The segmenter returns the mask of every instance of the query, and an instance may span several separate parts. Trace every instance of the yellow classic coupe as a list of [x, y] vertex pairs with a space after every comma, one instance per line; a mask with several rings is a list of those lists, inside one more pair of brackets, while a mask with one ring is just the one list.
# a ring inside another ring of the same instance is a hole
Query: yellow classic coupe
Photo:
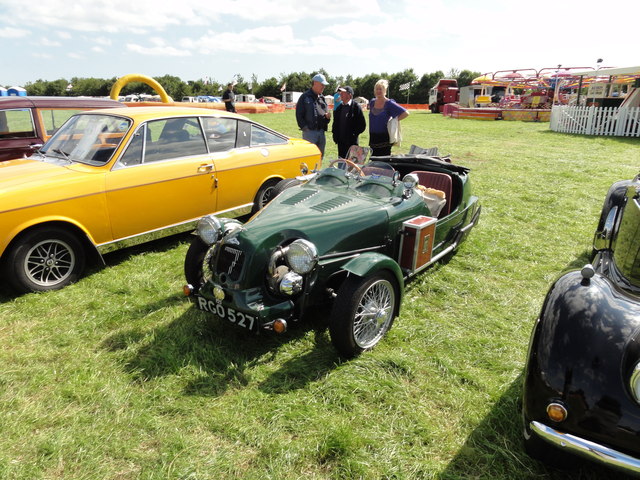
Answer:
[[193, 229], [198, 219], [209, 213], [238, 216], [257, 211], [269, 201], [275, 185], [282, 179], [297, 176], [308, 165], [321, 164], [321, 155], [316, 146], [301, 139], [290, 138], [239, 115], [216, 110], [175, 107], [137, 107], [84, 112], [70, 118], [42, 148], [30, 157], [0, 162], [0, 260], [4, 279], [18, 292], [43, 291], [61, 288], [79, 278], [89, 260], [102, 260], [102, 254], [163, 236]]

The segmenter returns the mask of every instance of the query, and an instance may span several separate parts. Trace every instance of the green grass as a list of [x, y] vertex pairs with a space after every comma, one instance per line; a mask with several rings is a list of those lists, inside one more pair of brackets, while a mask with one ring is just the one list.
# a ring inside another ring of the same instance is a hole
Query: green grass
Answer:
[[[182, 236], [109, 255], [106, 269], [98, 269], [64, 291], [17, 296], [0, 286], [0, 478], [15, 479], [556, 479], [615, 479], [620, 475], [587, 464], [569, 473], [554, 472], [529, 459], [521, 449], [519, 399], [529, 334], [549, 284], [565, 269], [586, 263], [602, 201], [611, 182], [637, 174], [640, 140], [563, 135], [550, 132], [547, 124], [456, 120], [414, 111], [403, 123], [404, 144], [397, 151], [406, 152], [412, 143], [425, 147], [435, 146], [472, 170], [471, 178], [483, 208], [480, 223], [448, 263], [435, 266], [409, 284], [400, 317], [377, 349], [347, 363], [339, 360], [324, 329], [310, 325], [294, 326], [284, 337], [248, 336], [193, 309], [180, 292], [183, 281], [182, 266], [189, 238]], [[291, 135], [298, 135], [292, 111], [251, 116], [256, 120]], [[326, 158], [335, 158], [336, 147], [329, 139]]]

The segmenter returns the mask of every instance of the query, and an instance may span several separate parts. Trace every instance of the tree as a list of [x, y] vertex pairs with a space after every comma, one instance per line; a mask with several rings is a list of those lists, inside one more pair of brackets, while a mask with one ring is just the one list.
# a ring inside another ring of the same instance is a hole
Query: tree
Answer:
[[[407, 92], [411, 103], [428, 104], [429, 90], [442, 78], [456, 78], [460, 87], [468, 85], [481, 73], [465, 70], [451, 69], [446, 77], [442, 71], [424, 74], [419, 80], [413, 69], [407, 69], [401, 72], [391, 74], [385, 73], [372, 73], [356, 78], [350, 75], [332, 77], [323, 67], [311, 72], [303, 72], [281, 73], [279, 78], [272, 77], [260, 82], [256, 73], [252, 74], [250, 82], [246, 82], [240, 74], [233, 75], [237, 84], [235, 89], [237, 93], [247, 93], [252, 92], [258, 97], [269, 96], [280, 97], [282, 87], [286, 82], [286, 90], [303, 92], [310, 87], [312, 78], [317, 72], [325, 75], [329, 83], [325, 89], [325, 95], [333, 94], [338, 86], [349, 85], [354, 89], [355, 96], [370, 98], [374, 97], [374, 85], [381, 78], [386, 78], [390, 83], [388, 97], [403, 103], [407, 101]], [[113, 84], [118, 80], [115, 76], [109, 79], [73, 77], [70, 81], [63, 79], [52, 81], [40, 79], [33, 82], [27, 82], [25, 86], [28, 95], [75, 96], [109, 96]], [[154, 78], [174, 100], [180, 101], [183, 96], [221, 96], [227, 82], [205, 81], [201, 79], [185, 81], [169, 74]], [[149, 86], [141, 82], [134, 82], [124, 86], [120, 93], [124, 96], [137, 93], [153, 94], [157, 93]], [[399, 91], [400, 84], [411, 83], [410, 91]], [[74, 87], [70, 91], [66, 90], [69, 83]]]
[[174, 101], [180, 101], [183, 96], [187, 95], [187, 91], [186, 84], [178, 77], [169, 75], [165, 75], [160, 77], [154, 77], [154, 80], [158, 82], [164, 89], [168, 95], [174, 99]]
[[457, 77], [458, 86], [463, 87], [471, 84], [473, 80], [482, 74], [479, 72], [475, 72], [468, 70], [462, 70]]
[[[390, 85], [389, 86], [388, 98], [393, 98], [399, 103], [407, 103], [407, 99], [411, 98], [412, 93], [415, 89], [414, 84], [417, 83], [418, 78], [412, 69], [407, 69], [403, 71], [389, 76]], [[411, 84], [408, 90], [400, 90], [400, 86], [407, 83]], [[415, 103], [415, 97], [414, 99], [412, 103]]]
[[275, 78], [276, 77], [271, 77], [254, 87], [254, 91], [257, 98], [268, 96], [273, 97], [280, 98], [281, 92], [280, 90], [282, 83]]
[[67, 96], [67, 87], [69, 84], [68, 80], [64, 79], [60, 79], [52, 82], [47, 82], [43, 94], [47, 96]]

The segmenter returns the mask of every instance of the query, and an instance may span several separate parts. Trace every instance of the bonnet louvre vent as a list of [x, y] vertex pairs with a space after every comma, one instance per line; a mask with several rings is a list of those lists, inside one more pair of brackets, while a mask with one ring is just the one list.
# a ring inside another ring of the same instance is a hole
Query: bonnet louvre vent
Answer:
[[287, 205], [294, 205], [303, 201], [309, 198], [317, 193], [317, 191], [311, 190], [303, 190], [290, 197], [280, 203]]
[[319, 212], [327, 212], [331, 210], [342, 206], [347, 204], [353, 200], [351, 198], [342, 196], [337, 197], [315, 205], [310, 208]]

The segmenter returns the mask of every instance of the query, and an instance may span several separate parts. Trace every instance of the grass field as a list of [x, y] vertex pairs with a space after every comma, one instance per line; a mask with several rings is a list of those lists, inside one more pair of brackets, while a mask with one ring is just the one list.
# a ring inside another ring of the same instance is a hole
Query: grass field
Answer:
[[[449, 263], [435, 266], [409, 284], [399, 320], [375, 350], [347, 363], [339, 360], [323, 328], [302, 324], [281, 337], [248, 336], [195, 310], [181, 294], [183, 261], [190, 237], [182, 236], [107, 256], [107, 265], [62, 291], [16, 297], [1, 285], [0, 293], [0, 478], [14, 479], [613, 479], [621, 476], [590, 465], [559, 474], [529, 459], [521, 449], [519, 399], [529, 334], [548, 287], [563, 270], [585, 264], [604, 195], [612, 181], [630, 178], [640, 170], [640, 140], [575, 136], [552, 133], [547, 124], [454, 120], [423, 112], [414, 112], [402, 123], [405, 142], [397, 152], [407, 152], [410, 145], [435, 146], [472, 170], [471, 181], [483, 207], [481, 221]], [[298, 135], [292, 111], [251, 116], [256, 120], [291, 135]], [[327, 158], [335, 158], [337, 148], [328, 140]]]

